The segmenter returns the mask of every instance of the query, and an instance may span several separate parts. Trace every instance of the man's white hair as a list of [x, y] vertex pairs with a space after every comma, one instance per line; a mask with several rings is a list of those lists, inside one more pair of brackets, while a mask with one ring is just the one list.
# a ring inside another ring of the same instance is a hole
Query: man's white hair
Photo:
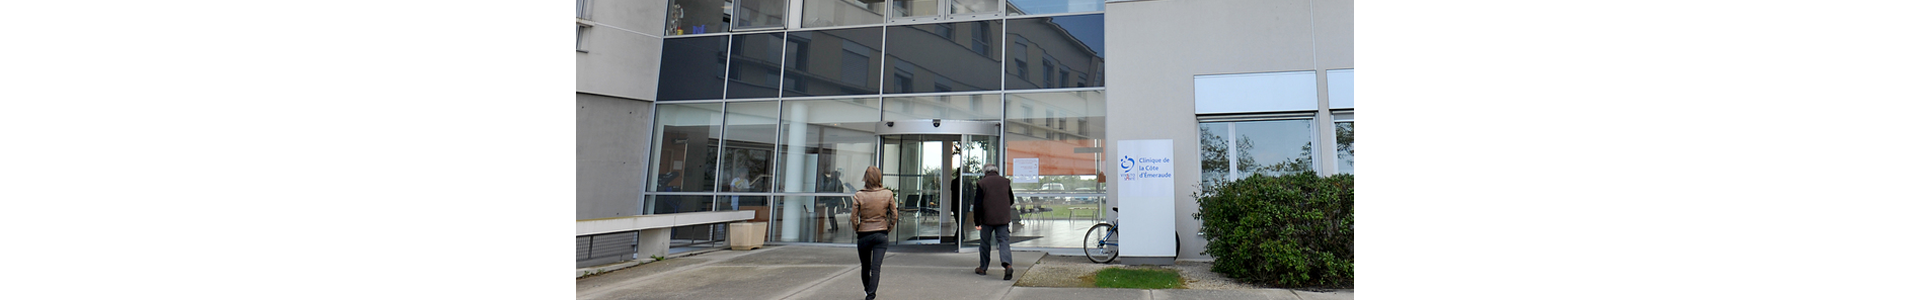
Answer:
[[985, 166], [983, 172], [994, 172], [998, 173], [999, 169], [997, 165], [990, 164]]

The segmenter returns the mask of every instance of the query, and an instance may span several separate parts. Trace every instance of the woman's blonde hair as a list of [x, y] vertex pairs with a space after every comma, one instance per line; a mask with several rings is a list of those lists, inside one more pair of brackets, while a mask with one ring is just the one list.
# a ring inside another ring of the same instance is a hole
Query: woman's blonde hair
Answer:
[[880, 169], [875, 166], [870, 166], [866, 171], [863, 179], [866, 189], [882, 188], [881, 181], [882, 177]]

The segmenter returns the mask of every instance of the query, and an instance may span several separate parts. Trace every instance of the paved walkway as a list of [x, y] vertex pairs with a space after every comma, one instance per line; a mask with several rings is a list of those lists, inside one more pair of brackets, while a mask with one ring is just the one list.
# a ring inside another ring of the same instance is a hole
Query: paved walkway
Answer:
[[[849, 247], [797, 246], [774, 246], [750, 251], [723, 250], [651, 263], [576, 280], [576, 299], [860, 299], [864, 297], [859, 275], [856, 251]], [[1278, 289], [1230, 290], [1161, 290], [1025, 287], [1012, 286], [1045, 254], [1038, 252], [1014, 252], [1015, 280], [1000, 280], [997, 257], [989, 276], [974, 275], [971, 268], [978, 263], [978, 253], [910, 253], [890, 252], [884, 262], [878, 298], [885, 299], [1282, 299], [1294, 300], [1353, 299], [1352, 292], [1324, 293]]]

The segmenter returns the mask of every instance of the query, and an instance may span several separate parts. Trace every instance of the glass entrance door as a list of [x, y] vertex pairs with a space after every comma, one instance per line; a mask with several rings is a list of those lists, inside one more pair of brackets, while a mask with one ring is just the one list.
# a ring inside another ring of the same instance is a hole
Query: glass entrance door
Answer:
[[894, 189], [901, 219], [899, 226], [889, 236], [893, 243], [903, 245], [949, 245], [956, 251], [977, 248], [977, 232], [972, 228], [970, 204], [973, 182], [983, 175], [981, 169], [987, 164], [999, 164], [999, 142], [996, 137], [984, 135], [932, 134], [881, 135], [881, 165], [884, 186]]

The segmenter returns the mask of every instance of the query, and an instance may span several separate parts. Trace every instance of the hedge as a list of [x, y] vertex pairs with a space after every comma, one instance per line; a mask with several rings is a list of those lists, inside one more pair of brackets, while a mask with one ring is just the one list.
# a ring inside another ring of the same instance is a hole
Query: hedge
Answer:
[[1202, 230], [1208, 243], [1204, 253], [1214, 256], [1212, 271], [1232, 278], [1284, 287], [1351, 288], [1353, 284], [1353, 177], [1350, 173], [1321, 177], [1310, 171], [1277, 177], [1257, 175], [1234, 181], [1202, 187], [1195, 196], [1201, 209], [1192, 216], [1202, 222]]

